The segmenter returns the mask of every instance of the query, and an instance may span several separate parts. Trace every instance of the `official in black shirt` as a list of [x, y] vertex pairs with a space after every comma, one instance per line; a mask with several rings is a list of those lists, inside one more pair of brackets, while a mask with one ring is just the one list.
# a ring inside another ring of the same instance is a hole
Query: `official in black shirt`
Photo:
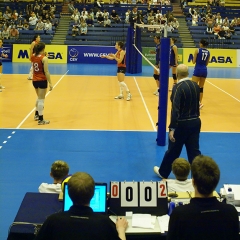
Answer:
[[199, 137], [200, 133], [201, 123], [199, 116], [200, 115], [199, 106], [200, 89], [198, 85], [194, 82], [188, 78], [188, 68], [185, 64], [180, 64], [177, 68], [177, 75], [178, 83], [173, 87], [172, 91], [171, 100], [172, 104], [171, 117], [169, 128], [169, 140], [168, 149], [165, 154], [161, 164], [159, 168], [154, 166], [154, 171], [159, 177], [163, 178], [167, 178], [171, 172], [171, 167], [174, 160], [180, 156], [184, 144], [187, 150], [188, 160], [191, 164], [195, 157], [201, 154], [199, 147]]

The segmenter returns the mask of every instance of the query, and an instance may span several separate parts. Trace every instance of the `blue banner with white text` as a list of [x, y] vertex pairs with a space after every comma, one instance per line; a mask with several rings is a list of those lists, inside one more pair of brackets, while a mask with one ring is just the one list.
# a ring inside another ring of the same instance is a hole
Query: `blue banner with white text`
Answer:
[[12, 62], [12, 54], [13, 46], [12, 48], [13, 45], [4, 44], [3, 47], [3, 53], [8, 55], [8, 57], [6, 58], [2, 58], [2, 61], [5, 62]]
[[114, 46], [78, 46], [74, 45], [72, 46], [68, 46], [68, 54], [67, 62], [70, 63], [81, 63], [100, 64], [116, 64], [116, 61], [114, 60], [109, 60], [105, 58], [101, 58], [102, 55], [107, 55], [110, 53], [116, 53], [116, 50]]

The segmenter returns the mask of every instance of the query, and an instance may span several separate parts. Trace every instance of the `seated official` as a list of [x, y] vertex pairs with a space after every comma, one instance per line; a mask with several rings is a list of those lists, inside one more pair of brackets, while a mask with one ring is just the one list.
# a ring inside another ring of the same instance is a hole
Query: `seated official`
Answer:
[[170, 216], [168, 233], [167, 236], [167, 240], [213, 240], [217, 239], [226, 240], [239, 240], [239, 224], [238, 213], [234, 206], [218, 201], [216, 197], [213, 197], [213, 193], [220, 179], [220, 171], [218, 166], [214, 160], [208, 156], [198, 155], [193, 161], [191, 167], [193, 186], [195, 190], [195, 197], [190, 200], [190, 204], [180, 206], [174, 209]]
[[82, 172], [74, 173], [68, 182], [68, 189], [69, 195], [73, 203], [73, 205], [68, 211], [64, 212], [56, 213], [48, 217], [42, 226], [35, 240], [73, 240], [77, 239], [86, 240], [120, 240], [118, 239], [126, 240], [125, 232], [128, 225], [127, 221], [123, 218], [118, 218], [116, 224], [106, 215], [101, 214], [93, 212], [89, 205], [92, 198], [94, 194], [95, 187], [95, 183], [93, 179], [89, 174]]
[[168, 192], [187, 192], [185, 191], [193, 192], [194, 190], [192, 183], [192, 179], [188, 179], [188, 174], [189, 176], [191, 166], [187, 160], [183, 158], [177, 158], [172, 164], [172, 171], [176, 178], [177, 179], [167, 179], [167, 184]]
[[62, 191], [61, 188], [61, 184], [63, 179], [68, 175], [69, 171], [69, 167], [67, 163], [61, 160], [57, 160], [52, 164], [51, 169], [50, 175], [53, 179], [53, 184], [43, 183], [38, 188], [40, 193], [59, 193]]

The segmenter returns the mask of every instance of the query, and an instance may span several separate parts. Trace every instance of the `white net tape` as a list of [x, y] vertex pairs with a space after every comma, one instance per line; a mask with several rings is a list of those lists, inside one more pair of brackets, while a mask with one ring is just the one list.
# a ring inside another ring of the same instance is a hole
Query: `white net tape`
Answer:
[[[156, 34], [160, 34], [163, 30], [164, 34], [164, 37], [167, 37], [167, 33], [166, 28], [167, 25], [154, 25], [140, 24], [136, 24], [135, 22], [134, 27], [135, 30], [137, 27], [142, 29], [146, 28], [147, 30], [145, 31], [154, 30], [156, 31]], [[134, 47], [138, 52], [145, 60], [145, 61], [149, 63], [149, 65], [153, 67], [156, 71], [159, 71], [159, 69], [147, 59], [137, 47], [135, 43], [136, 37], [136, 30], [134, 34], [134, 38], [133, 45]]]

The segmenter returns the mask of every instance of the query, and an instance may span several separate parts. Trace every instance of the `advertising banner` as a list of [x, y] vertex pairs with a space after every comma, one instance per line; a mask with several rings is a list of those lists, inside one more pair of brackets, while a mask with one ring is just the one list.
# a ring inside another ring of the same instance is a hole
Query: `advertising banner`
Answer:
[[110, 53], [116, 53], [116, 51], [115, 47], [111, 46], [78, 46], [74, 45], [76, 46], [68, 46], [67, 57], [67, 62], [70, 63], [81, 63], [100, 64], [116, 64], [116, 60], [112, 61], [105, 58], [101, 58], [102, 55], [107, 55]]
[[[210, 61], [208, 66], [211, 67], [237, 67], [237, 52], [236, 50], [220, 49], [209, 49], [210, 53]], [[184, 48], [183, 53], [183, 63], [189, 66], [194, 66], [193, 62], [192, 64], [193, 57], [195, 50], [194, 48]]]
[[[153, 64], [155, 64], [155, 57], [156, 55], [152, 53], [151, 52], [151, 51], [155, 51], [155, 47], [143, 47], [142, 50], [142, 54]], [[179, 48], [178, 49], [178, 62], [179, 64], [183, 63], [183, 49]], [[142, 65], [148, 66], [149, 64], [143, 57], [142, 60]]]
[[3, 47], [3, 53], [8, 55], [8, 57], [6, 58], [2, 58], [2, 61], [5, 62], [12, 62], [12, 49], [13, 51], [12, 45], [4, 44]]
[[[67, 46], [63, 45], [46, 45], [45, 52], [47, 52], [49, 61], [49, 63], [67, 63]], [[26, 44], [14, 44], [13, 47], [13, 62], [29, 62], [29, 55], [30, 45]]]

